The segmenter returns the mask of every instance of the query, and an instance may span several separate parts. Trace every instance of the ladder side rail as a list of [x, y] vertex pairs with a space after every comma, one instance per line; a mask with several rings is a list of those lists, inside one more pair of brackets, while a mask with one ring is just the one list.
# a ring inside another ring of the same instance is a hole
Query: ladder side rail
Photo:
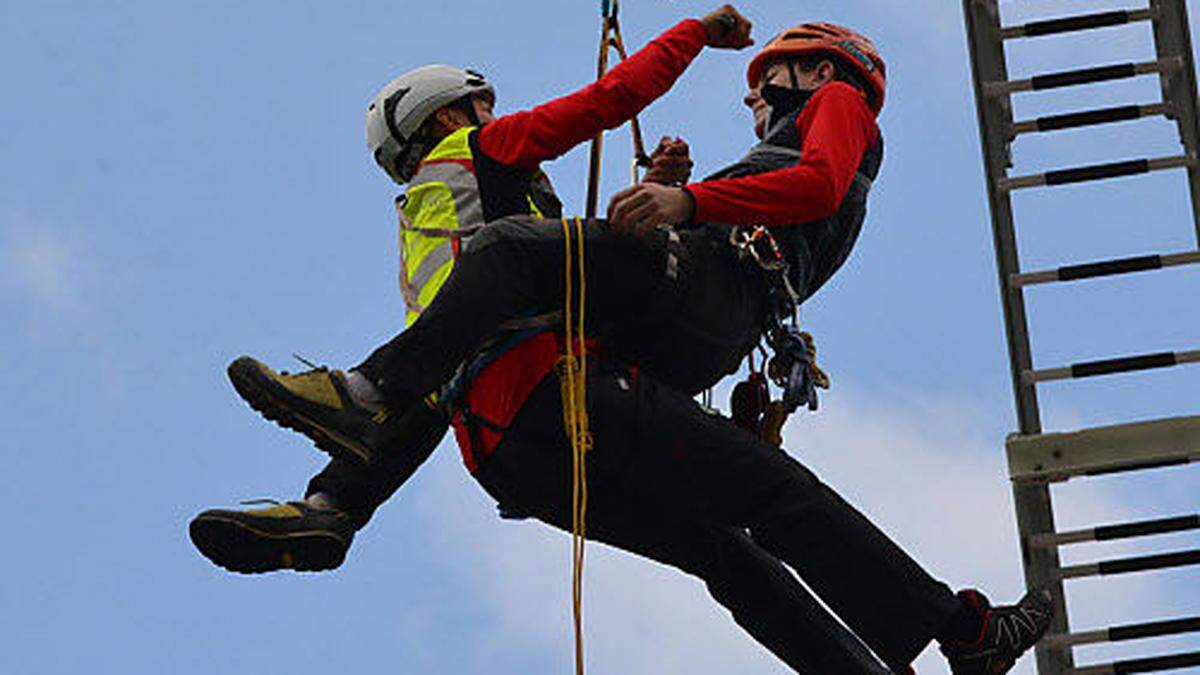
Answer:
[[[1190, 24], [1185, 0], [1151, 0], [1151, 7], [1157, 18], [1152, 22], [1156, 52], [1160, 60], [1167, 58], [1180, 58], [1183, 66], [1161, 76], [1163, 100], [1171, 104], [1185, 152], [1193, 155], [1200, 152], [1200, 138], [1197, 89], [1195, 62], [1190, 35]], [[1197, 245], [1200, 249], [1200, 171], [1194, 163], [1188, 169], [1188, 175]]]
[[[996, 189], [1010, 162], [1008, 152], [1012, 122], [1011, 102], [1008, 96], [989, 97], [984, 90], [985, 83], [1006, 81], [1008, 76], [1000, 27], [999, 8], [996, 0], [962, 0], [967, 33], [983, 155], [1010, 365], [1010, 372], [1020, 432], [1024, 434], [1038, 434], [1041, 430], [1036, 384], [1023, 382], [1022, 373], [1032, 367], [1032, 358], [1022, 289], [1007, 281], [1019, 270], [1010, 195]], [[1069, 633], [1062, 581], [1053, 575], [1060, 563], [1057, 549], [1037, 548], [1028, 543], [1034, 535], [1055, 532], [1048, 482], [1012, 484], [1027, 587], [1048, 589], [1054, 598], [1055, 614], [1050, 630], [1057, 633]], [[1035, 650], [1039, 673], [1043, 675], [1065, 675], [1075, 667], [1070, 647], [1039, 645]]]

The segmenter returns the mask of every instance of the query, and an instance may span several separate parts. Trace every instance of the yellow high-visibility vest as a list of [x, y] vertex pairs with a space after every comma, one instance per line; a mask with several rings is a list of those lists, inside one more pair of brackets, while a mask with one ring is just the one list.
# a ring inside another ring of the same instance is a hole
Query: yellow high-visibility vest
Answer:
[[[469, 136], [477, 127], [466, 127], [457, 130], [443, 139], [426, 155], [409, 185], [402, 208], [403, 216], [399, 240], [401, 261], [400, 284], [407, 306], [406, 326], [411, 325], [432, 300], [449, 276], [462, 245], [486, 224]], [[529, 199], [530, 214], [539, 217], [543, 215]]]

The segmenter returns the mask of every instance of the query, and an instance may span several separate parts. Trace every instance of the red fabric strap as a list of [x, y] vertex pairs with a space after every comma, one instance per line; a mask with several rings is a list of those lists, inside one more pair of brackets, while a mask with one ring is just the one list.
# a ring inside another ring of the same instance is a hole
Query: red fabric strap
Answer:
[[[477, 460], [489, 456], [503, 437], [503, 430], [509, 427], [530, 394], [546, 376], [553, 372], [563, 351], [563, 342], [560, 335], [552, 332], [545, 332], [534, 336], [518, 345], [483, 369], [472, 384], [463, 402], [472, 415], [485, 420], [487, 424], [478, 423], [474, 431], [470, 427], [470, 420], [458, 412], [452, 420], [457, 440], [467, 469], [473, 473], [478, 467]], [[589, 355], [598, 354], [598, 343], [590, 338], [585, 343]]]

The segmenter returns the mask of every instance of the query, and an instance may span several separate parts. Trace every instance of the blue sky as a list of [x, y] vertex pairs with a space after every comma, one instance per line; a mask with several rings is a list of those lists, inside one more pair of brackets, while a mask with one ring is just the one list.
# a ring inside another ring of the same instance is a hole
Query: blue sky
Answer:
[[[260, 420], [238, 400], [224, 378], [224, 364], [244, 352], [286, 368], [293, 352], [336, 366], [353, 364], [402, 324], [391, 202], [396, 190], [364, 151], [362, 113], [375, 90], [400, 71], [428, 62], [456, 63], [485, 71], [498, 86], [500, 112], [520, 109], [584, 84], [595, 70], [596, 2], [493, 3], [62, 2], [50, 0], [8, 7], [0, 15], [0, 282], [0, 349], [10, 383], [1, 393], [9, 532], [0, 565], [0, 673], [552, 673], [570, 669], [568, 539], [535, 524], [498, 522], [489, 501], [462, 470], [450, 442], [360, 535], [348, 563], [335, 574], [238, 577], [216, 570], [190, 548], [185, 524], [198, 510], [257, 497], [293, 498], [324, 458], [306, 442]], [[891, 88], [881, 123], [888, 146], [866, 229], [852, 261], [805, 309], [835, 383], [820, 414], [792, 422], [787, 445], [950, 584], [983, 586], [1001, 601], [1021, 593], [1021, 573], [1001, 443], [1014, 421], [960, 3], [943, 0], [814, 0], [804, 5], [761, 0], [748, 9], [760, 41], [802, 19], [832, 19], [874, 36], [890, 64]], [[588, 621], [591, 672], [674, 673], [785, 672], [708, 599], [699, 583], [669, 570], [597, 546], [589, 560]], [[1029, 292], [1035, 363], [1041, 367], [1132, 353], [1200, 348], [1199, 274], [1187, 269]], [[1032, 268], [1197, 247], [1182, 173], [1017, 195], [1022, 264]], [[680, 134], [690, 141], [700, 174], [735, 159], [752, 141], [748, 114], [740, 106], [747, 54], [709, 51], [643, 119], [648, 137]], [[1198, 412], [1195, 366], [1042, 387], [1044, 420], [1051, 430]], [[1055, 487], [1063, 527], [1195, 512], [1195, 468]], [[1195, 569], [1069, 585], [1075, 628], [1196, 614], [1200, 605]], [[1174, 130], [1160, 119], [1018, 141], [1018, 172], [1178, 152]], [[1148, 29], [1138, 26], [1016, 45], [1009, 52], [1013, 75], [1151, 57]], [[1157, 101], [1156, 83], [1146, 80], [1017, 98], [1018, 117], [1127, 101]], [[626, 0], [623, 13], [626, 41], [634, 48], [676, 21], [711, 9], [703, 3]], [[586, 152], [576, 151], [547, 167], [571, 211], [582, 211]], [[1007, 21], [1128, 6], [1127, 2], [1003, 2]], [[1196, 546], [1196, 536], [1174, 535], [1153, 541], [1067, 551], [1068, 561]], [[1080, 651], [1082, 662], [1200, 645], [1184, 638]], [[627, 137], [619, 131], [608, 143], [604, 193], [618, 190], [627, 176]], [[932, 649], [918, 663], [921, 673], [948, 672]]]

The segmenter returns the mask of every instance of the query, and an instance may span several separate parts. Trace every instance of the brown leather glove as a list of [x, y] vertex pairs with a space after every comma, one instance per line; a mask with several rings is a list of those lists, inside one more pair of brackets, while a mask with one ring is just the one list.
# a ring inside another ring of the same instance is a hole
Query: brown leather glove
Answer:
[[725, 4], [707, 15], [700, 19], [707, 32], [707, 46], [716, 48], [740, 50], [752, 45], [754, 41], [751, 37], [752, 23], [743, 16], [731, 4]]
[[693, 162], [689, 156], [690, 150], [686, 142], [679, 138], [663, 137], [658, 146], [650, 155], [651, 164], [641, 181], [646, 182], [677, 186], [686, 184], [690, 177], [693, 166]]

